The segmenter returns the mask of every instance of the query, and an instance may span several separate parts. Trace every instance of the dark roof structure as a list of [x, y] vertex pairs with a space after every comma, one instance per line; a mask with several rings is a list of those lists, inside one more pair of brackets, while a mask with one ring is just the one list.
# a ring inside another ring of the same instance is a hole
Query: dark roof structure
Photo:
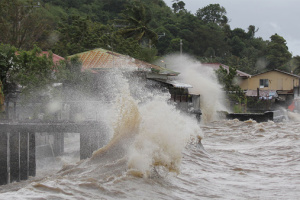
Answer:
[[[202, 63], [203, 67], [204, 66], [210, 67], [216, 70], [218, 70], [220, 67], [221, 66], [228, 71], [229, 71], [229, 66], [219, 63]], [[247, 78], [251, 77], [251, 75], [246, 73], [239, 70], [235, 70], [237, 71], [237, 75], [243, 78]]]

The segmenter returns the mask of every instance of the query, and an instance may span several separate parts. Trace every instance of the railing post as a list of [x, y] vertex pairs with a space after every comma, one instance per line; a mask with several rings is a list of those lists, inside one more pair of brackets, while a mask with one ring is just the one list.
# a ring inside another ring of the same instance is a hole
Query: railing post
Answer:
[[81, 131], [80, 134], [80, 158], [81, 160], [90, 157], [90, 146], [89, 141], [90, 141], [89, 137], [89, 133], [86, 131]]
[[25, 131], [20, 133], [20, 180], [27, 180], [29, 175], [29, 133]]
[[53, 132], [54, 140], [54, 152], [55, 156], [59, 156], [63, 154], [64, 150], [64, 133], [62, 132], [55, 132], [54, 134]]
[[16, 131], [11, 131], [10, 134], [9, 142], [10, 156], [10, 182], [16, 181], [20, 181], [20, 133]]
[[88, 157], [91, 157], [92, 153], [99, 148], [100, 142], [100, 140], [98, 132], [95, 128], [95, 125], [94, 125], [90, 126], [90, 128], [89, 133], [88, 131], [90, 138], [89, 136], [90, 140], [89, 142], [90, 144], [90, 156]]
[[36, 152], [36, 148], [35, 133], [34, 132], [30, 132], [29, 135], [29, 174], [27, 175], [31, 176], [35, 176], [36, 174], [36, 155], [34, 154], [36, 154], [35, 150]]
[[9, 142], [9, 133], [5, 132], [5, 130], [0, 130], [0, 185], [3, 185], [8, 183], [9, 181], [9, 177], [8, 168], [9, 164], [8, 160]]

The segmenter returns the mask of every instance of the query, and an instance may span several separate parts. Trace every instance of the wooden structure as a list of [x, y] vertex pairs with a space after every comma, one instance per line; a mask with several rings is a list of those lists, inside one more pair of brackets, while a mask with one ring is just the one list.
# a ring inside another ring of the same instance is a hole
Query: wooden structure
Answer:
[[55, 135], [54, 149], [57, 155], [63, 152], [64, 145], [63, 144], [64, 133], [80, 133], [80, 159], [85, 159], [91, 156], [94, 151], [101, 147], [101, 141], [103, 136], [102, 131], [104, 127], [100, 122], [86, 122], [82, 123], [0, 123], [0, 185], [7, 184], [15, 181], [26, 180], [30, 176], [36, 176], [36, 153], [35, 134], [44, 132]]

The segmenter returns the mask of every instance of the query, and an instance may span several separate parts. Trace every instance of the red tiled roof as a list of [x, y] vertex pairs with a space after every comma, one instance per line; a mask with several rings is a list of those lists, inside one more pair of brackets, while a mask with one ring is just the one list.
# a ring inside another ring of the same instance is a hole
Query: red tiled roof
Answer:
[[[56, 54], [52, 53], [53, 63], [56, 64], [61, 60], [66, 60], [64, 58]], [[40, 55], [43, 54], [47, 56], [48, 58], [49, 52], [45, 51], [42, 51]], [[15, 52], [15, 55], [19, 55], [19, 52]]]
[[[53, 61], [54, 65], [55, 64], [59, 63], [60, 60], [64, 60], [64, 58], [56, 54], [52, 53]], [[45, 51], [42, 51], [42, 54], [45, 54], [47, 57], [49, 54], [49, 52]]]
[[[202, 63], [203, 66], [205, 66], [213, 68], [213, 69], [218, 70], [220, 67], [221, 66], [228, 71], [229, 71], [229, 66], [219, 63]], [[251, 75], [241, 71], [237, 70], [236, 71], [238, 76], [247, 78], [250, 77], [251, 77]]]

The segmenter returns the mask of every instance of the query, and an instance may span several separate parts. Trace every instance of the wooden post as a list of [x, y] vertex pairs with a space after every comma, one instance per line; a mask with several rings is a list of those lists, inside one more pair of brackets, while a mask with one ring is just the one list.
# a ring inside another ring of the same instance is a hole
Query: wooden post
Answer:
[[6, 104], [5, 113], [6, 111], [6, 119], [10, 120], [8, 119], [10, 119], [9, 111], [10, 113], [9, 104], [9, 99], [7, 99]]
[[35, 176], [36, 174], [36, 157], [35, 153], [36, 149], [35, 138], [35, 134], [36, 133], [32, 132], [30, 133], [29, 134], [29, 170], [28, 175], [31, 176]]
[[91, 151], [90, 140], [90, 136], [88, 131], [85, 131], [80, 133], [80, 160], [85, 159], [91, 156]]
[[54, 138], [54, 146], [53, 144], [54, 152], [55, 156], [59, 156], [63, 154], [64, 150], [64, 133], [57, 132], [53, 134]]
[[8, 148], [9, 138], [9, 134], [4, 131], [6, 130], [0, 130], [0, 185], [3, 185], [8, 183], [9, 182], [8, 169]]
[[29, 175], [28, 173], [29, 171], [29, 136], [28, 138], [29, 133], [27, 132], [21, 132], [20, 135], [20, 180], [27, 180]]
[[63, 155], [64, 151], [64, 133], [60, 133], [60, 155]]
[[17, 118], [16, 106], [16, 102], [14, 100], [14, 107], [13, 116], [13, 120], [16, 120]]
[[91, 125], [89, 132], [88, 132], [90, 136], [89, 139], [90, 137], [90, 142], [89, 140], [91, 148], [90, 151], [90, 157], [94, 151], [98, 149], [100, 144], [100, 140], [98, 132], [93, 125], [92, 127]]
[[51, 134], [53, 134], [53, 146], [54, 156], [58, 156], [60, 151], [59, 150], [60, 146], [59, 148], [59, 141], [58, 143], [59, 139], [59, 133], [56, 132]]
[[10, 181], [12, 182], [16, 181], [20, 181], [20, 143], [20, 136], [19, 132], [11, 131], [13, 132], [10, 132], [9, 144], [10, 154]]

